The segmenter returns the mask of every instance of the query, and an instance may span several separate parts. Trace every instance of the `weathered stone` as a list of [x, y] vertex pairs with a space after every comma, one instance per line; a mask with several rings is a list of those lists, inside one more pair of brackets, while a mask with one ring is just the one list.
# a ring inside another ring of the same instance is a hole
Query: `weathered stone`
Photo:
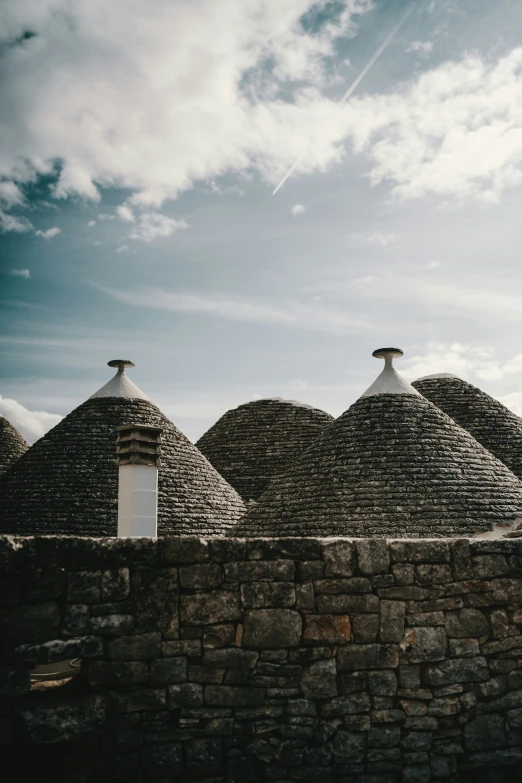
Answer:
[[321, 595], [316, 598], [317, 612], [326, 614], [339, 613], [375, 613], [379, 611], [379, 598], [373, 594], [363, 595], [337, 594], [333, 595]]
[[175, 564], [196, 563], [201, 563], [209, 560], [209, 542], [204, 539], [197, 537], [184, 536], [182, 537], [170, 537], [162, 539], [161, 543], [162, 553], [162, 558], [164, 562]]
[[388, 571], [390, 560], [390, 556], [387, 543], [385, 539], [373, 538], [375, 539], [361, 539], [356, 541], [357, 559], [357, 564], [360, 571], [365, 575], [370, 575]]
[[49, 601], [41, 603], [17, 606], [12, 612], [9, 619], [10, 632], [13, 638], [17, 643], [22, 642], [29, 641], [33, 642], [44, 641], [57, 635], [57, 631], [60, 624], [60, 611], [58, 605], [54, 602]]
[[357, 643], [362, 643], [362, 644], [374, 642], [377, 640], [380, 622], [378, 614], [359, 614], [352, 617], [352, 628], [354, 640]]
[[288, 699], [287, 712], [289, 715], [293, 715], [316, 716], [316, 707], [313, 700], [301, 699]]
[[354, 693], [333, 698], [322, 706], [321, 711], [321, 716], [329, 719], [340, 716], [354, 715], [369, 712], [371, 708], [371, 702], [368, 693]]
[[18, 660], [22, 661], [31, 666], [56, 662], [76, 658], [91, 658], [100, 657], [103, 653], [103, 648], [102, 639], [97, 637], [87, 636], [86, 637], [74, 638], [63, 640], [55, 640], [38, 645], [34, 645], [28, 644], [19, 646], [15, 651]]
[[183, 639], [164, 642], [161, 643], [161, 657], [200, 656], [201, 652], [201, 641], [198, 639]]
[[350, 642], [350, 618], [346, 615], [306, 615], [303, 637], [304, 642], [310, 644], [333, 644]]
[[506, 611], [501, 609], [491, 611], [490, 616], [490, 622], [492, 630], [492, 634], [495, 639], [505, 639], [509, 634], [509, 620]]
[[450, 658], [455, 658], [472, 657], [480, 654], [480, 647], [477, 639], [470, 639], [450, 638], [448, 641], [448, 654]]
[[203, 685], [197, 683], [185, 682], [180, 684], [170, 685], [168, 688], [168, 705], [170, 709], [176, 709], [180, 707], [197, 707], [203, 705], [204, 699], [203, 695], [204, 691]]
[[227, 686], [223, 685], [208, 685], [205, 689], [205, 703], [212, 706], [236, 706], [243, 707], [263, 705], [265, 700], [264, 690], [260, 688]]
[[245, 612], [243, 644], [248, 648], [269, 648], [298, 647], [300, 642], [302, 627], [302, 619], [298, 612], [287, 609], [258, 609]]
[[362, 761], [365, 752], [367, 740], [366, 733], [346, 731], [337, 731], [333, 738], [334, 760], [337, 763], [348, 763], [358, 760]]
[[465, 608], [457, 612], [447, 612], [445, 616], [445, 625], [448, 637], [478, 637], [488, 634], [489, 628], [487, 620], [482, 612], [479, 609]]
[[429, 685], [435, 686], [466, 682], [480, 682], [489, 679], [489, 671], [485, 657], [475, 657], [473, 658], [458, 659], [441, 661], [438, 665], [428, 666], [424, 674], [425, 682]]
[[150, 683], [153, 685], [164, 685], [173, 683], [184, 682], [187, 678], [187, 661], [183, 656], [178, 658], [163, 658], [152, 661], [150, 668]]
[[324, 574], [324, 565], [323, 561], [312, 560], [312, 561], [297, 562], [296, 567], [297, 582], [305, 582], [312, 581], [323, 578]]
[[67, 578], [67, 601], [73, 603], [88, 603], [99, 602], [101, 595], [101, 588], [102, 574], [98, 571], [73, 571], [68, 573]]
[[372, 671], [368, 673], [368, 684], [370, 693], [375, 696], [393, 696], [397, 691], [397, 677], [394, 671], [386, 670], [382, 671]]
[[390, 549], [391, 559], [393, 563], [399, 562], [442, 563], [450, 563], [450, 552], [448, 542], [444, 541], [423, 540], [394, 541], [390, 543]]
[[166, 709], [166, 694], [165, 689], [150, 689], [143, 689], [121, 694], [121, 698], [122, 706], [129, 712], [154, 712]]
[[425, 627], [420, 626], [412, 628], [406, 632], [400, 646], [406, 653], [408, 661], [412, 663], [424, 663], [430, 661], [436, 661], [443, 660], [446, 655], [447, 640], [445, 629], [441, 627], [429, 626]]
[[256, 582], [261, 580], [286, 581], [294, 582], [295, 568], [293, 560], [276, 560], [272, 561], [248, 562], [241, 562], [229, 563], [225, 565], [225, 572], [227, 581], [234, 582]]
[[246, 558], [247, 546], [247, 542], [245, 539], [231, 538], [213, 538], [208, 541], [211, 559], [221, 563], [242, 560]]
[[296, 605], [298, 609], [305, 609], [313, 610], [314, 606], [314, 591], [312, 582], [308, 582], [303, 584], [296, 584], [295, 588], [296, 592]]
[[101, 599], [109, 601], [117, 601], [125, 599], [129, 595], [130, 589], [130, 577], [128, 568], [122, 568], [118, 569], [114, 569], [103, 572], [101, 582]]
[[382, 600], [380, 604], [380, 642], [399, 642], [402, 638], [404, 633], [405, 617], [405, 603], [398, 601], [390, 601]]
[[215, 648], [229, 646], [233, 645], [235, 641], [236, 630], [234, 625], [229, 624], [211, 626], [206, 629], [203, 636], [203, 647], [208, 648]]
[[322, 547], [322, 557], [325, 564], [325, 570], [324, 572], [327, 577], [348, 577], [353, 575], [355, 566], [355, 550], [352, 542], [340, 540], [334, 541], [325, 542]]
[[243, 607], [247, 608], [265, 608], [269, 607], [278, 608], [286, 608], [294, 606], [296, 602], [296, 596], [294, 584], [285, 582], [262, 582], [254, 583], [250, 582], [241, 585], [241, 599]]
[[89, 606], [82, 604], [74, 604], [66, 606], [63, 621], [63, 626], [64, 634], [72, 636], [82, 635], [88, 633], [90, 624]]
[[363, 593], [367, 593], [371, 592], [372, 586], [369, 578], [365, 577], [353, 577], [351, 578], [325, 579], [314, 581], [314, 588], [316, 594], [332, 594], [347, 593], [352, 594]]
[[132, 591], [134, 596], [136, 628], [143, 633], [161, 631], [166, 639], [177, 638], [179, 625], [178, 610], [178, 589], [177, 568], [157, 568], [141, 567], [132, 572]]
[[128, 634], [134, 629], [134, 617], [131, 615], [109, 614], [106, 615], [91, 617], [90, 624], [90, 629], [92, 633], [104, 636], [117, 636], [121, 634]]
[[360, 669], [389, 668], [395, 668], [398, 664], [398, 650], [395, 645], [385, 644], [381, 645], [377, 644], [362, 644], [358, 645], [351, 645], [339, 647], [338, 651], [339, 671], [346, 671]]
[[479, 715], [464, 726], [464, 739], [466, 750], [494, 750], [504, 746], [506, 742], [505, 723], [503, 716], [499, 715]]
[[143, 765], [150, 775], [158, 776], [163, 773], [167, 776], [172, 776], [172, 773], [181, 772], [183, 768], [183, 751], [181, 743], [169, 743], [154, 744], [148, 745], [143, 749]]
[[329, 659], [331, 660], [319, 661], [315, 663], [303, 670], [301, 678], [301, 689], [304, 697], [308, 699], [321, 698], [330, 698], [337, 695], [338, 691], [337, 689], [336, 678], [337, 673], [335, 659]]
[[400, 687], [403, 688], [412, 689], [420, 687], [421, 682], [420, 677], [420, 665], [400, 665], [398, 671]]
[[495, 554], [491, 555], [486, 555], [476, 556], [472, 558], [474, 576], [481, 579], [494, 577], [497, 576], [503, 576], [510, 572], [505, 556]]
[[220, 586], [224, 580], [224, 575], [222, 567], [215, 563], [205, 563], [187, 566], [180, 566], [178, 570], [181, 588], [211, 590]]
[[452, 581], [452, 573], [449, 565], [443, 564], [421, 564], [416, 566], [415, 571], [418, 583], [422, 585], [434, 584], [439, 585], [448, 583]]
[[153, 659], [159, 657], [160, 649], [161, 637], [159, 633], [149, 633], [133, 636], [128, 636], [120, 637], [109, 642], [108, 655], [109, 659], [114, 660], [138, 660]]
[[466, 539], [459, 539], [451, 542], [451, 565], [454, 579], [470, 579], [473, 575], [473, 571], [471, 559], [471, 554], [469, 541]]
[[191, 595], [182, 595], [181, 600], [181, 621], [188, 624], [192, 623], [202, 625], [237, 620], [241, 618], [241, 612], [239, 594], [223, 592], [209, 592], [207, 593], [198, 593]]
[[415, 566], [412, 564], [408, 564], [397, 564], [393, 565], [392, 570], [396, 585], [402, 586], [413, 585], [415, 574]]
[[401, 735], [401, 731], [399, 725], [393, 725], [389, 726], [371, 727], [368, 738], [368, 746], [374, 748], [393, 748], [399, 745]]
[[219, 667], [251, 669], [255, 668], [259, 656], [257, 652], [245, 650], [238, 648], [219, 648], [205, 650], [204, 659], [203, 658], [204, 665]]
[[99, 660], [90, 662], [88, 671], [89, 681], [92, 685], [99, 686], [135, 685], [147, 683], [149, 675], [148, 665], [144, 662], [140, 661], [128, 661], [110, 662]]
[[65, 698], [47, 703], [43, 701], [39, 703], [24, 702], [19, 709], [19, 713], [32, 740], [39, 744], [52, 744], [69, 741], [86, 734], [100, 731], [105, 721], [105, 698], [101, 695], [90, 695]]
[[409, 612], [406, 619], [409, 626], [442, 626], [445, 624], [444, 613], [441, 611], [436, 611], [432, 612]]

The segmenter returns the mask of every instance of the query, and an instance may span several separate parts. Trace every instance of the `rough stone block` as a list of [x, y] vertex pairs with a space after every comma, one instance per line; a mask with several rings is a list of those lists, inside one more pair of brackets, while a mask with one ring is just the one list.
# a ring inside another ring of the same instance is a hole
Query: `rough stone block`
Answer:
[[398, 664], [398, 650], [397, 646], [389, 644], [355, 644], [344, 646], [338, 648], [339, 671], [346, 671], [364, 669], [395, 668]]
[[234, 625], [230, 624], [225, 624], [221, 625], [216, 625], [206, 628], [203, 635], [203, 647], [208, 648], [216, 648], [230, 646], [235, 643], [236, 630]]
[[505, 746], [506, 742], [505, 721], [502, 715], [493, 715], [479, 715], [464, 726], [464, 742], [467, 750], [496, 750]]
[[298, 609], [306, 609], [313, 610], [314, 606], [314, 594], [313, 583], [308, 582], [301, 584], [296, 584], [295, 591], [296, 589], [296, 605]]
[[120, 704], [128, 712], [154, 712], [166, 709], [166, 693], [165, 689], [143, 689], [130, 692], [125, 692], [120, 694]]
[[465, 608], [456, 612], [447, 612], [445, 616], [445, 624], [447, 635], [451, 637], [463, 638], [468, 637], [479, 637], [489, 634], [489, 626], [486, 618], [482, 612], [478, 609], [470, 608]]
[[459, 539], [451, 542], [450, 552], [453, 577], [456, 580], [470, 579], [473, 575], [473, 570], [472, 566], [470, 544], [467, 539]]
[[170, 685], [168, 688], [168, 705], [170, 709], [177, 709], [181, 707], [197, 707], [203, 705], [204, 699], [203, 695], [204, 691], [203, 685], [196, 683], [185, 682], [180, 684]]
[[367, 693], [364, 692], [360, 693], [354, 693], [333, 698], [321, 706], [321, 716], [328, 719], [344, 716], [355, 715], [369, 712], [371, 708], [371, 700]]
[[115, 601], [124, 600], [129, 595], [130, 589], [130, 577], [128, 568], [121, 568], [108, 570], [103, 572], [101, 582], [101, 597], [102, 601]]
[[448, 654], [450, 658], [455, 658], [472, 657], [480, 654], [480, 647], [477, 639], [472, 639], [450, 638], [448, 641]]
[[112, 614], [91, 617], [90, 624], [90, 632], [104, 636], [117, 636], [121, 634], [128, 634], [134, 629], [134, 618], [132, 615]]
[[316, 598], [317, 610], [320, 613], [330, 614], [335, 613], [345, 613], [349, 614], [356, 613], [375, 613], [379, 611], [379, 598], [373, 594], [361, 595], [339, 594], [331, 594], [326, 595], [321, 595]]
[[134, 636], [126, 636], [115, 639], [109, 642], [108, 655], [109, 659], [114, 660], [139, 660], [154, 659], [160, 656], [161, 635], [158, 633], [148, 633]]
[[407, 659], [410, 663], [425, 663], [431, 661], [437, 661], [442, 660], [446, 657], [447, 639], [445, 629], [441, 627], [428, 626], [424, 627], [420, 626], [408, 630], [401, 642], [401, 649], [405, 651]]
[[209, 552], [209, 542], [202, 538], [185, 536], [181, 537], [169, 537], [160, 540], [161, 550], [161, 557], [163, 562], [175, 564], [196, 563], [200, 563], [208, 561], [210, 557]]
[[148, 664], [142, 661], [131, 661], [109, 662], [101, 660], [94, 660], [89, 665], [88, 672], [89, 682], [95, 686], [106, 686], [111, 687], [121, 685], [134, 685], [147, 683], [149, 675]]
[[99, 571], [80, 571], [76, 572], [72, 571], [67, 574], [67, 601], [71, 603], [95, 603], [99, 601], [101, 596], [101, 589], [102, 573]]
[[372, 748], [394, 748], [398, 746], [401, 738], [401, 733], [400, 726], [396, 725], [392, 725], [388, 726], [375, 726], [370, 729], [368, 740], [368, 746]]
[[260, 688], [232, 686], [218, 685], [208, 685], [205, 689], [205, 703], [211, 706], [224, 706], [253, 707], [263, 705], [265, 700], [264, 689]]
[[341, 540], [334, 540], [323, 543], [322, 548], [322, 558], [325, 564], [325, 570], [324, 572], [327, 577], [349, 577], [353, 575], [355, 566], [355, 549], [352, 542]]
[[63, 640], [54, 640], [38, 645], [25, 644], [18, 647], [15, 652], [17, 659], [29, 665], [34, 666], [40, 664], [44, 664], [76, 658], [91, 658], [100, 657], [103, 653], [103, 646], [102, 639], [98, 637], [86, 636], [87, 637], [74, 638]]
[[378, 614], [358, 614], [353, 616], [352, 617], [352, 630], [355, 643], [361, 643], [363, 644], [377, 641], [377, 636], [379, 631], [380, 621]]
[[229, 563], [224, 566], [227, 581], [232, 582], [239, 582], [276, 581], [288, 581], [293, 582], [295, 574], [295, 565], [293, 560], [272, 560], [274, 561], [244, 562], [237, 562]]
[[509, 567], [506, 559], [504, 556], [497, 554], [493, 554], [489, 555], [484, 555], [476, 556], [472, 558], [474, 577], [481, 579], [490, 578], [499, 576], [503, 576], [509, 573]]
[[288, 609], [258, 609], [245, 612], [243, 644], [246, 648], [266, 648], [273, 649], [299, 646], [302, 629], [302, 619], [298, 612]]
[[443, 564], [426, 564], [420, 564], [415, 567], [416, 581], [421, 585], [442, 585], [452, 581], [452, 573], [449, 565]]
[[390, 555], [387, 542], [383, 539], [375, 538], [371, 539], [356, 540], [357, 560], [358, 569], [365, 575], [371, 575], [388, 571], [390, 560]]
[[15, 642], [35, 642], [44, 641], [56, 635], [60, 624], [60, 611], [58, 605], [54, 602], [43, 602], [34, 604], [17, 606], [10, 614], [9, 621], [10, 634]]
[[304, 644], [336, 644], [349, 642], [351, 629], [350, 624], [350, 618], [346, 615], [306, 615], [303, 637]]
[[450, 563], [450, 554], [449, 543], [446, 541], [438, 541], [421, 539], [419, 540], [412, 540], [394, 541], [390, 543], [390, 553], [392, 562], [423, 563]]
[[502, 609], [492, 610], [490, 614], [490, 621], [493, 637], [496, 639], [505, 639], [509, 634], [509, 628], [510, 626], [508, 617], [506, 611]]
[[233, 538], [216, 538], [209, 541], [209, 548], [211, 560], [222, 563], [242, 560], [246, 558], [247, 542], [245, 539]]
[[233, 648], [221, 648], [205, 650], [203, 661], [204, 665], [218, 667], [231, 668], [254, 669], [260, 655], [256, 652], [235, 647]]
[[423, 677], [427, 685], [435, 686], [462, 683], [481, 682], [489, 679], [489, 670], [485, 657], [475, 657], [473, 658], [455, 659], [442, 661], [437, 665], [431, 665], [426, 668]]
[[204, 593], [199, 593], [181, 596], [181, 609], [180, 613], [182, 622], [189, 624], [202, 625], [225, 622], [240, 619], [242, 614], [240, 605], [239, 594], [219, 591]]
[[392, 572], [396, 585], [403, 586], [413, 585], [415, 576], [415, 568], [414, 564], [400, 563], [392, 566]]
[[302, 537], [282, 537], [269, 539], [261, 538], [247, 539], [246, 546], [248, 559], [253, 560], [278, 560], [287, 559], [299, 561], [319, 560], [321, 557], [321, 539]]
[[143, 767], [147, 770], [150, 775], [158, 776], [163, 774], [169, 778], [175, 773], [183, 771], [183, 749], [181, 743], [165, 742], [160, 744], [154, 744], [146, 745], [143, 749]]
[[187, 677], [187, 662], [185, 657], [177, 658], [165, 658], [157, 659], [151, 662], [150, 671], [150, 683], [153, 685], [163, 685], [182, 682], [186, 681]]
[[18, 710], [29, 735], [34, 742], [46, 745], [70, 741], [87, 734], [95, 733], [100, 731], [105, 721], [105, 698], [101, 695], [91, 695], [65, 698], [42, 704], [22, 702]]
[[398, 642], [402, 639], [404, 632], [406, 606], [404, 602], [382, 600], [380, 603], [380, 641], [384, 643], [387, 642]]
[[63, 627], [64, 635], [75, 636], [87, 634], [90, 626], [89, 606], [82, 604], [73, 604], [66, 606], [64, 614]]
[[286, 608], [294, 606], [296, 602], [296, 594], [294, 584], [285, 582], [259, 582], [257, 583], [249, 582], [241, 585], [241, 601], [244, 608]]
[[196, 564], [188, 566], [180, 566], [178, 570], [181, 588], [211, 590], [220, 587], [224, 580], [224, 573], [222, 567], [215, 563], [208, 563]]
[[337, 682], [336, 684], [337, 673], [336, 664], [334, 659], [319, 661], [315, 663], [303, 670], [301, 678], [301, 689], [304, 697], [308, 699], [323, 698], [329, 698], [337, 695]]
[[390, 670], [385, 670], [381, 671], [372, 671], [368, 673], [368, 684], [370, 693], [374, 696], [392, 696], [396, 694], [397, 690], [397, 677], [394, 671]]

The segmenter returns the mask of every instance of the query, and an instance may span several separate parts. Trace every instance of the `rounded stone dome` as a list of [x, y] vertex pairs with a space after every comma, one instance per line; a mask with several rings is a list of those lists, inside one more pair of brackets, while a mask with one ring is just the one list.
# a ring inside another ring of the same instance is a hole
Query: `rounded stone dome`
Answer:
[[423, 397], [396, 373], [389, 360], [380, 376], [361, 398], [327, 428], [322, 437], [276, 480], [240, 521], [233, 534], [241, 536], [286, 536], [425, 537], [470, 536], [491, 530], [494, 525], [509, 525], [522, 515], [522, 483], [505, 466], [448, 416]]
[[517, 477], [522, 478], [522, 419], [497, 400], [473, 385], [453, 375], [441, 374], [418, 379], [412, 384], [421, 394], [449, 416], [463, 428], [472, 434], [474, 438], [506, 465]]
[[9, 421], [0, 415], [0, 476], [4, 474], [27, 450], [29, 446], [25, 440], [15, 427], [11, 425]]
[[276, 398], [269, 398], [246, 403], [225, 413], [200, 439], [196, 445], [216, 469], [236, 490], [245, 501], [256, 501], [274, 479], [290, 466], [301, 454], [321, 437], [325, 429], [334, 419], [331, 415], [319, 409], [295, 401]]
[[244, 505], [238, 494], [217, 472], [199, 451], [172, 423], [124, 374], [121, 366], [116, 377], [98, 392], [74, 410], [31, 447], [0, 482], [1, 505], [0, 516], [0, 532], [24, 535], [62, 534], [97, 536], [113, 536], [117, 534], [118, 468], [116, 456], [116, 428], [129, 424], [157, 427], [162, 429], [161, 458], [158, 474], [158, 535], [193, 534], [215, 536], [223, 535], [244, 514]]

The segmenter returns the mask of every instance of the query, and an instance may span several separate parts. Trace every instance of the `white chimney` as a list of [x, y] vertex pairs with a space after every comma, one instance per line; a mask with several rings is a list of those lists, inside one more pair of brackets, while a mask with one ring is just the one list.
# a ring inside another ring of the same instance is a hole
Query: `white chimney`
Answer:
[[158, 471], [161, 437], [161, 428], [137, 425], [125, 425], [117, 429], [117, 455], [119, 467], [118, 514], [118, 537], [157, 537], [157, 505]]

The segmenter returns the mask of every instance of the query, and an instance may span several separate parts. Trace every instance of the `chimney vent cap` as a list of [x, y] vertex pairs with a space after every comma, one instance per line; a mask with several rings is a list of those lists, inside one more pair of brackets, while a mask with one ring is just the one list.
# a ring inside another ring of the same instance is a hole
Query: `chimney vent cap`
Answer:
[[107, 364], [111, 367], [116, 367], [122, 369], [129, 367], [133, 367], [136, 365], [132, 361], [128, 360], [118, 359], [110, 360]]

